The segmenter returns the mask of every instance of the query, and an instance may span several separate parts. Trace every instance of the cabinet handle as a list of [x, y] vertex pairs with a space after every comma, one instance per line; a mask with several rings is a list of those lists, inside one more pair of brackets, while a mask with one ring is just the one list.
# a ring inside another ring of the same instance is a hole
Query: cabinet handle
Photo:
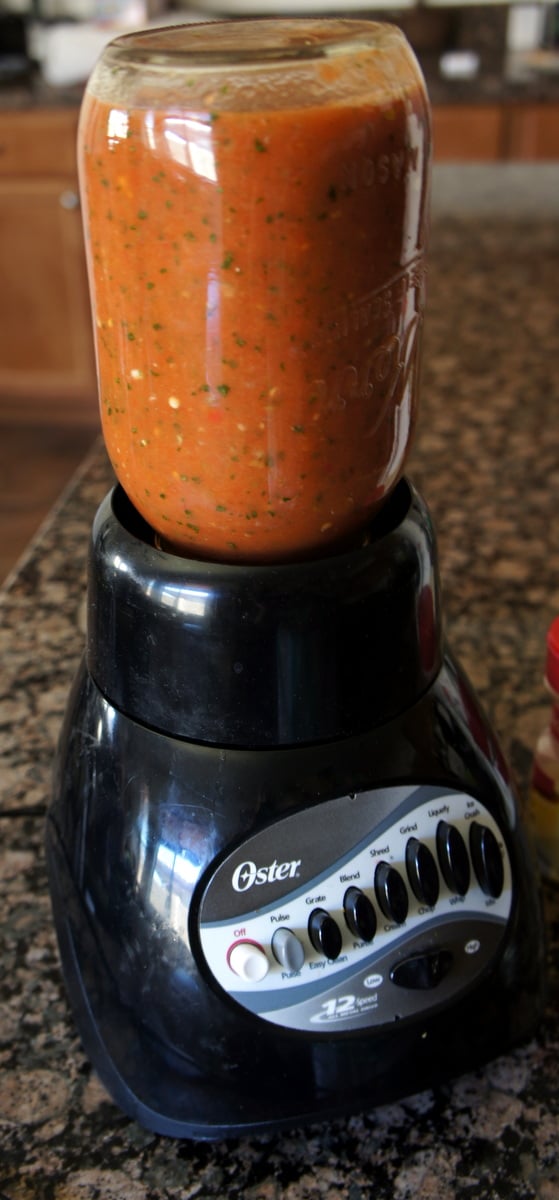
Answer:
[[66, 189], [60, 193], [59, 200], [60, 205], [66, 210], [70, 211], [79, 207], [79, 197], [76, 191]]

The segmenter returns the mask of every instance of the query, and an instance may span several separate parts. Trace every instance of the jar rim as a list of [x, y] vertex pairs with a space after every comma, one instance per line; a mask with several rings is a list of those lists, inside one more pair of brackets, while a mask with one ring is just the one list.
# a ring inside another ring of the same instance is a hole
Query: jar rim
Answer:
[[106, 65], [135, 67], [148, 65], [152, 68], [183, 65], [192, 71], [246, 66], [283, 67], [315, 59], [327, 59], [369, 50], [382, 52], [391, 41], [404, 41], [404, 36], [398, 27], [390, 23], [356, 18], [273, 18], [189, 22], [135, 31], [115, 38], [106, 46], [103, 55]]

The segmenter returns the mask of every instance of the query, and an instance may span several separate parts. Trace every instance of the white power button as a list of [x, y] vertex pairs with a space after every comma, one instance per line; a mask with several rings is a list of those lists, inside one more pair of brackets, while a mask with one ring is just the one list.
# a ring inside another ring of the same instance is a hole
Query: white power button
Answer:
[[229, 948], [227, 957], [229, 966], [234, 973], [246, 982], [259, 982], [265, 977], [269, 969], [269, 963], [263, 948], [251, 941], [239, 941]]

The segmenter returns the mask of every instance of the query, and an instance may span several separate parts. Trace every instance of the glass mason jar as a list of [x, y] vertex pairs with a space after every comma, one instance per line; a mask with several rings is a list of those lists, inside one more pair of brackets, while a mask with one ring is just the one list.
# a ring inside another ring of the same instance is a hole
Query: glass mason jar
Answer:
[[402, 473], [416, 414], [430, 159], [430, 116], [423, 78], [406, 39], [396, 27], [365, 20], [296, 18], [183, 25], [119, 37], [106, 48], [88, 83], [80, 118], [79, 165], [93, 309], [103, 434], [115, 472], [132, 503], [167, 546], [179, 553], [246, 563], [294, 560], [342, 547], [375, 513]]

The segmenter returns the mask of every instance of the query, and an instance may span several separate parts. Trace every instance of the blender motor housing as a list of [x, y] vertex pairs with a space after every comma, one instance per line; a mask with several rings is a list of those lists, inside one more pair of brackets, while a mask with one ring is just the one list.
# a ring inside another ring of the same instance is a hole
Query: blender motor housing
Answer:
[[103, 501], [94, 524], [89, 575], [87, 647], [70, 698], [58, 750], [53, 798], [47, 821], [47, 853], [54, 913], [67, 989], [86, 1051], [117, 1105], [150, 1130], [178, 1137], [221, 1138], [362, 1110], [436, 1084], [507, 1049], [534, 1032], [542, 1009], [542, 938], [538, 898], [507, 766], [470, 686], [442, 640], [435, 541], [425, 503], [404, 478], [356, 548], [308, 562], [251, 567], [184, 559], [160, 550], [119, 486]]

